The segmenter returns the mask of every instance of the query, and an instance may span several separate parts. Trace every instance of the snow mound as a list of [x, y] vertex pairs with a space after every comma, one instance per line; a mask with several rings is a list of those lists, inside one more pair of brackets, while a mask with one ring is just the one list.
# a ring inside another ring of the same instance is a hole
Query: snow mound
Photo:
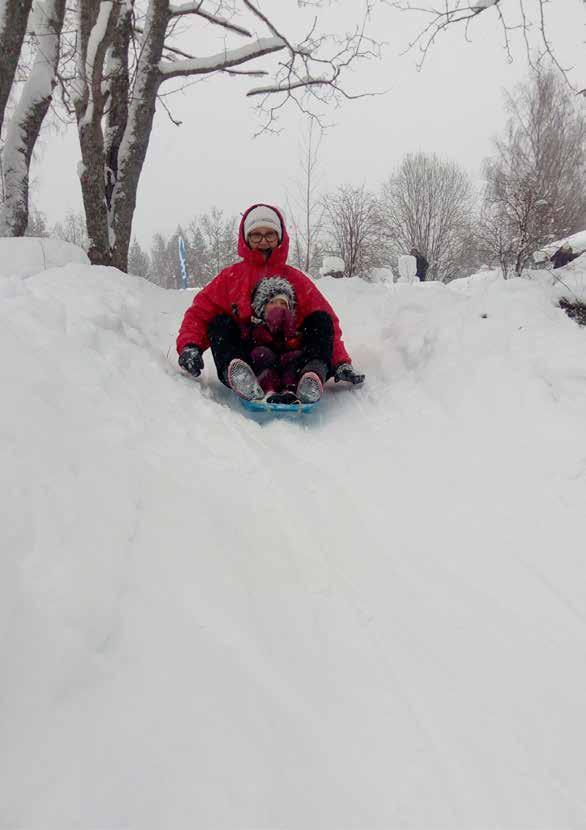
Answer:
[[459, 277], [452, 280], [448, 283], [450, 289], [457, 291], [465, 292], [476, 291], [498, 281], [503, 280], [502, 271], [499, 269], [494, 269], [490, 270], [484, 270], [465, 277]]
[[373, 267], [368, 273], [368, 281], [372, 283], [384, 284], [389, 285], [394, 283], [395, 277], [392, 268], [388, 267]]
[[545, 246], [533, 255], [539, 259], [541, 253], [547, 260], [564, 244], [570, 244], [574, 253], [583, 253], [586, 249], [586, 230], [583, 230], [567, 237], [560, 239]]
[[556, 287], [526, 280], [471, 281], [465, 293], [437, 284], [391, 286], [325, 278], [319, 283], [341, 318], [348, 348], [368, 381], [360, 390], [329, 383], [318, 413], [295, 421], [251, 419], [216, 378], [209, 353], [199, 382], [178, 371], [173, 341], [190, 297], [108, 269], [71, 264], [0, 281], [0, 383], [4, 394], [0, 413], [0, 611], [2, 686], [0, 717], [0, 826], [8, 828], [161, 827], [453, 827], [585, 827], [584, 756], [586, 713], [586, 584], [582, 545], [586, 479], [586, 334], [557, 307]]
[[26, 237], [22, 238], [0, 238], [0, 277], [13, 276], [27, 277], [51, 268], [64, 266], [71, 263], [89, 265], [89, 260], [86, 253], [79, 247], [59, 239], [36, 237]]

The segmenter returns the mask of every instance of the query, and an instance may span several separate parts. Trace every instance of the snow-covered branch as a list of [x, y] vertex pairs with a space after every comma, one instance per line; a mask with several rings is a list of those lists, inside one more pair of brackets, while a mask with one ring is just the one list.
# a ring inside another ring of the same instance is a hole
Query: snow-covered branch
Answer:
[[84, 118], [87, 124], [92, 120], [95, 94], [97, 89], [101, 90], [102, 80], [102, 68], [108, 45], [107, 36], [113, 9], [113, 0], [101, 0], [97, 19], [91, 30], [85, 58], [85, 80], [87, 85], [88, 101]]
[[193, 14], [201, 17], [211, 23], [247, 37], [252, 37], [251, 32], [244, 28], [233, 23], [226, 18], [210, 12], [203, 8], [203, 0], [195, 0], [195, 2], [190, 2], [179, 5], [170, 4], [169, 9], [169, 16], [172, 18]]
[[159, 68], [164, 80], [177, 77], [201, 74], [205, 74], [230, 68], [262, 56], [285, 48], [285, 44], [280, 38], [274, 37], [258, 38], [252, 43], [237, 49], [227, 50], [217, 54], [203, 58], [173, 62], [166, 60], [160, 61]]
[[320, 86], [333, 85], [333, 79], [324, 76], [312, 78], [306, 77], [294, 82], [270, 85], [255, 88], [250, 90], [246, 93], [248, 97], [263, 95], [283, 93], [290, 93], [297, 89], [306, 88], [312, 86]]

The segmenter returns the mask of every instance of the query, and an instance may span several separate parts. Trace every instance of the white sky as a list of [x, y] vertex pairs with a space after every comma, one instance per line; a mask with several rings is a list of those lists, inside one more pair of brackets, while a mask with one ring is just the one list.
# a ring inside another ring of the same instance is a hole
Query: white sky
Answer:
[[[320, 156], [323, 190], [348, 182], [377, 188], [406, 152], [421, 150], [448, 156], [461, 163], [477, 178], [482, 160], [491, 150], [491, 138], [504, 124], [502, 90], [525, 78], [527, 67], [525, 48], [520, 36], [513, 42], [514, 62], [509, 64], [495, 11], [483, 12], [470, 31], [472, 42], [467, 42], [460, 26], [445, 33], [432, 50], [421, 73], [416, 70], [416, 52], [401, 54], [421, 24], [421, 18], [383, 6], [377, 10], [373, 35], [387, 43], [382, 61], [363, 65], [351, 75], [348, 86], [351, 91], [390, 89], [387, 95], [349, 102], [327, 115], [335, 125], [325, 136]], [[155, 230], [170, 234], [180, 223], [185, 225], [195, 215], [215, 205], [234, 215], [253, 201], [262, 200], [285, 204], [299, 171], [299, 143], [304, 118], [291, 110], [281, 122], [282, 134], [253, 138], [260, 122], [245, 92], [259, 80], [211, 77], [167, 99], [175, 118], [184, 122], [180, 128], [173, 125], [159, 106], [138, 196], [133, 233], [147, 246]], [[46, 214], [49, 223], [61, 218], [69, 210], [81, 210], [81, 195], [75, 167], [80, 155], [75, 128], [61, 135], [45, 135], [43, 151], [34, 168], [34, 204]], [[549, 33], [565, 66], [573, 66], [572, 76], [583, 84], [586, 76], [584, 54], [584, 3], [580, 0], [560, 0], [547, 6]], [[222, 48], [223, 32], [211, 26], [197, 44], [197, 54], [214, 54]], [[273, 14], [274, 7], [285, 25], [300, 15], [296, 3], [273, 0], [262, 5], [265, 12]], [[329, 11], [337, 30], [352, 19], [348, 10], [358, 4], [341, 2]], [[229, 43], [242, 46], [242, 38]], [[182, 43], [189, 50], [189, 40]]]

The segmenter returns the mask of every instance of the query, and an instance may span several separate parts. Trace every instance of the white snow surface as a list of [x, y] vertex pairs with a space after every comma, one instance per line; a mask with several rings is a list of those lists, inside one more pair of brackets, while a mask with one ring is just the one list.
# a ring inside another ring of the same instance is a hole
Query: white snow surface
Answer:
[[197, 381], [178, 371], [173, 342], [190, 294], [165, 290], [112, 269], [73, 265], [0, 279], [1, 464], [0, 653], [0, 827], [54, 830], [85, 828], [582, 828], [586, 825], [584, 758], [586, 736], [586, 571], [583, 542], [586, 495], [586, 333], [556, 307], [557, 288], [539, 280], [479, 281], [463, 292], [435, 283], [394, 286], [325, 278], [319, 283], [342, 319], [347, 347], [368, 381], [361, 389], [329, 383], [319, 411], [299, 419], [251, 419], [216, 378], [208, 351], [204, 375]]
[[73, 263], [89, 265], [89, 259], [83, 249], [75, 245], [61, 240], [41, 237], [27, 237], [23, 238], [5, 237], [0, 237], [0, 278], [10, 276], [27, 277], [48, 269]]
[[383, 283], [392, 284], [395, 278], [393, 271], [390, 267], [375, 267], [370, 269], [367, 275], [369, 281], [375, 283]]

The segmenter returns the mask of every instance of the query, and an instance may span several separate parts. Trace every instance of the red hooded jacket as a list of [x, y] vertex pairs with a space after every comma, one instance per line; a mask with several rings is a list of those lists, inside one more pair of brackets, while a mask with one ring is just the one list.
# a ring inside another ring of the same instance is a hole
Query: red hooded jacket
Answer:
[[310, 279], [299, 270], [286, 264], [289, 247], [289, 239], [281, 213], [275, 207], [269, 206], [279, 214], [283, 231], [283, 239], [266, 261], [260, 250], [253, 250], [247, 245], [244, 235], [244, 223], [247, 213], [258, 205], [253, 205], [244, 214], [240, 223], [238, 241], [238, 253], [242, 260], [229, 266], [220, 272], [212, 281], [196, 294], [192, 304], [186, 311], [177, 339], [177, 352], [181, 352], [186, 345], [193, 344], [204, 350], [209, 346], [207, 331], [209, 323], [216, 315], [224, 313], [233, 316], [239, 324], [249, 324], [252, 316], [251, 299], [255, 287], [261, 279], [273, 276], [285, 277], [292, 285], [296, 296], [296, 322], [297, 328], [309, 314], [319, 310], [327, 312], [331, 317], [334, 327], [333, 367], [352, 362], [343, 343], [339, 320], [328, 302]]

